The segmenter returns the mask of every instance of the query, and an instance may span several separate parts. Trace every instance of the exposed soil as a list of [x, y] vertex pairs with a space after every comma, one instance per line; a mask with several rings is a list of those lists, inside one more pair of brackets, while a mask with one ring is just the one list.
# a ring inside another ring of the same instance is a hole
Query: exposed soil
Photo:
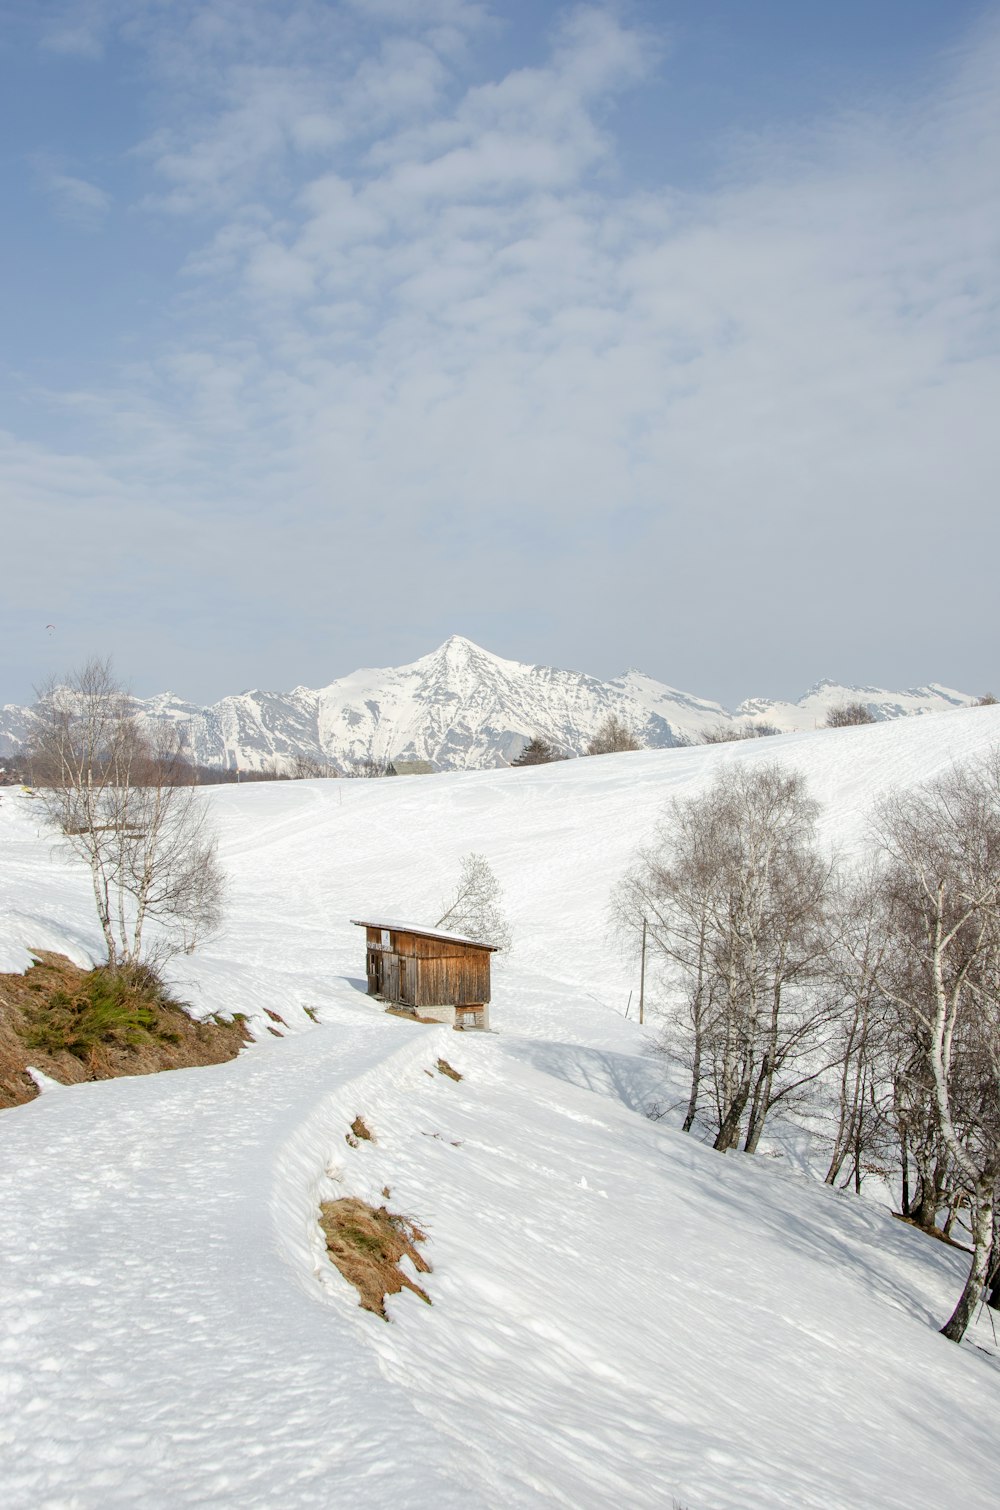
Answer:
[[457, 1082], [463, 1080], [463, 1075], [451, 1066], [444, 1058], [438, 1058], [436, 1066], [439, 1073]]
[[320, 1221], [331, 1260], [341, 1273], [358, 1290], [361, 1307], [387, 1320], [384, 1301], [387, 1295], [399, 1293], [406, 1287], [428, 1303], [432, 1303], [425, 1291], [398, 1268], [399, 1261], [406, 1255], [419, 1273], [431, 1273], [431, 1266], [421, 1255], [415, 1244], [426, 1241], [426, 1235], [413, 1222], [383, 1207], [375, 1208], [356, 1198], [346, 1197], [321, 1205]]
[[355, 1147], [357, 1144], [357, 1140], [368, 1141], [376, 1141], [373, 1133], [364, 1121], [359, 1114], [355, 1119], [351, 1125], [351, 1133], [355, 1140]]
[[167, 996], [151, 977], [142, 983], [113, 981], [108, 971], [83, 971], [62, 955], [36, 951], [34, 965], [24, 974], [0, 974], [0, 1109], [34, 1100], [39, 1090], [26, 1070], [29, 1065], [63, 1085], [221, 1062], [234, 1058], [249, 1038], [243, 1020], [198, 1022]]
[[957, 1249], [968, 1254], [973, 1253], [971, 1248], [955, 1239], [941, 1229], [926, 1227], [912, 1218], [898, 1212], [892, 1212], [894, 1217], [912, 1228], [946, 1245]]
[[439, 1019], [419, 1015], [415, 1010], [401, 1007], [389, 1006], [384, 1009], [386, 1014], [433, 1026], [441, 1026]]

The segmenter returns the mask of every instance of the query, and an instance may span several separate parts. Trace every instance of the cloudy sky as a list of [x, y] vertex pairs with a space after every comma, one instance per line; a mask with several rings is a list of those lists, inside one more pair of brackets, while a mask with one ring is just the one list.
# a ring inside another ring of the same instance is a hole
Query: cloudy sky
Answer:
[[898, 687], [928, 680], [1000, 693], [996, 630], [1000, 403], [1000, 12], [965, 0], [625, 0], [622, 4], [502, 0], [0, 0], [0, 515], [0, 701], [28, 700], [33, 685], [95, 653], [108, 654], [140, 694], [166, 689], [204, 701], [252, 686], [320, 685], [359, 666], [402, 664], [460, 632], [505, 656], [610, 675], [629, 666], [731, 704], [747, 694], [795, 696], [819, 676]]

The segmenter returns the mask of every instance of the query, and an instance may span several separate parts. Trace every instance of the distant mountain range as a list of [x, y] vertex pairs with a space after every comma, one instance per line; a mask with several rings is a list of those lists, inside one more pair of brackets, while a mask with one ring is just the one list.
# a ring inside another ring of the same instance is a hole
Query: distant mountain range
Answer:
[[[285, 694], [252, 690], [201, 708], [167, 692], [135, 703], [143, 720], [168, 721], [180, 729], [188, 756], [198, 764], [257, 771], [273, 767], [289, 769], [300, 757], [343, 770], [360, 761], [423, 761], [440, 770], [503, 766], [515, 758], [529, 737], [539, 733], [566, 754], [581, 754], [597, 728], [612, 713], [627, 722], [648, 747], [663, 748], [698, 740], [707, 730], [765, 722], [784, 732], [821, 727], [831, 707], [861, 701], [878, 720], [933, 713], [975, 704], [976, 697], [934, 684], [898, 692], [821, 680], [794, 703], [754, 697], [731, 712], [717, 703], [671, 688], [633, 669], [608, 682], [580, 673], [502, 659], [457, 635], [437, 649], [406, 667], [359, 670], [320, 689], [297, 688]], [[30, 732], [32, 712], [10, 704], [0, 711], [0, 754], [15, 753]]]

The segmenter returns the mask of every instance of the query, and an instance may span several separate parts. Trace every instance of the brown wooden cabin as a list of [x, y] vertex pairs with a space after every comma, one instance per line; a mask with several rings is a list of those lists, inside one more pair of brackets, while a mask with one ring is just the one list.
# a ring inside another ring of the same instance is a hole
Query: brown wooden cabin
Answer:
[[352, 923], [367, 930], [366, 966], [369, 995], [413, 1011], [415, 1015], [459, 1027], [489, 1028], [490, 956], [499, 947], [436, 929], [390, 921], [353, 919]]

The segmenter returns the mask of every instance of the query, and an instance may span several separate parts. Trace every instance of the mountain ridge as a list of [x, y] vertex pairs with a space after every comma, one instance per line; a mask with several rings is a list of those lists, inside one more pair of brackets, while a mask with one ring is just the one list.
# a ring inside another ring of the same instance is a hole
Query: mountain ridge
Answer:
[[[433, 651], [402, 667], [362, 667], [319, 688], [297, 687], [286, 693], [252, 688], [203, 707], [167, 691], [134, 701], [140, 718], [150, 723], [170, 722], [177, 728], [186, 751], [197, 764], [250, 771], [290, 769], [303, 760], [343, 770], [362, 762], [422, 761], [438, 769], [468, 769], [509, 765], [531, 735], [540, 734], [565, 755], [582, 754], [598, 726], [611, 714], [623, 719], [650, 748], [667, 748], [691, 742], [724, 725], [738, 732], [752, 723], [767, 722], [784, 733], [820, 727], [831, 707], [847, 701], [863, 701], [877, 720], [920, 715], [975, 704], [976, 697], [934, 683], [898, 691], [868, 686], [846, 686], [824, 677], [795, 701], [749, 697], [732, 711], [715, 701], [669, 686], [634, 667], [606, 681], [584, 673], [502, 658], [460, 635], [452, 635]], [[0, 754], [14, 754], [28, 737], [33, 719], [32, 709], [11, 704], [0, 709]]]

